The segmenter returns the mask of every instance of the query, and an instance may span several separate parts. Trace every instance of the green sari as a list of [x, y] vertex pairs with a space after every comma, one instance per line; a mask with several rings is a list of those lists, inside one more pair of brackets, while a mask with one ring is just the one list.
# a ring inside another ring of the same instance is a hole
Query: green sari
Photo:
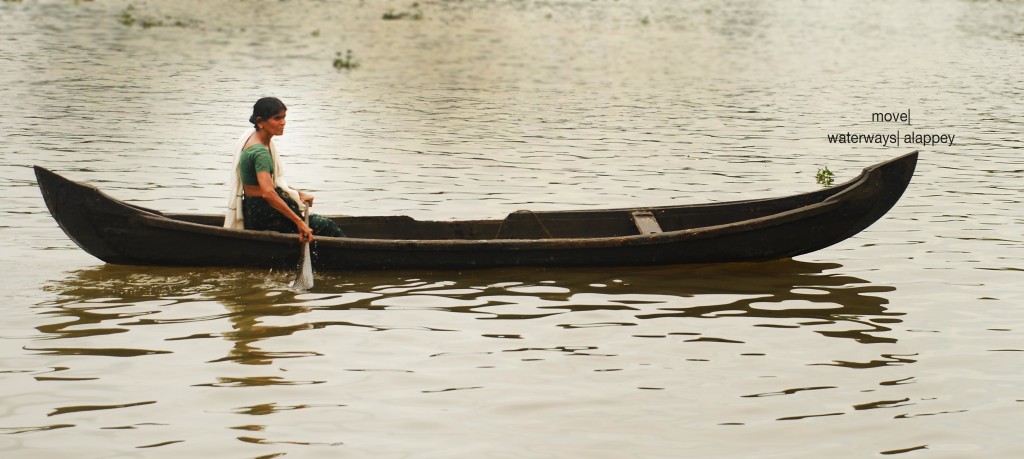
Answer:
[[[296, 225], [268, 203], [264, 198], [245, 196], [243, 200], [244, 227], [248, 230], [267, 230], [288, 233], [299, 233]], [[309, 225], [315, 236], [344, 237], [344, 232], [338, 227], [336, 223], [328, 218], [312, 213], [309, 218]], [[276, 188], [276, 192], [281, 198], [296, 215], [303, 216], [299, 207], [281, 188]]]

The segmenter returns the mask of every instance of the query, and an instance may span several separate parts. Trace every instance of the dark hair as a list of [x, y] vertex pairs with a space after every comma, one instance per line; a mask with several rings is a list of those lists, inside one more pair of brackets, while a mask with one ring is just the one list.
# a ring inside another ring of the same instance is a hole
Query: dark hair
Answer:
[[254, 126], [254, 128], [258, 130], [257, 119], [262, 119], [266, 120], [271, 118], [283, 110], [287, 110], [287, 108], [282, 101], [274, 97], [265, 97], [258, 100], [253, 107], [253, 112], [249, 120]]

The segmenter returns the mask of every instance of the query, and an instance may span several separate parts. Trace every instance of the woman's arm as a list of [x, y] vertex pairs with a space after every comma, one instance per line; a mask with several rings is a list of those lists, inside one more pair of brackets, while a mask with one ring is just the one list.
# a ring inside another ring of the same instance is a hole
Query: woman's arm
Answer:
[[281, 197], [277, 194], [271, 174], [268, 172], [257, 172], [257, 177], [262, 196], [274, 209], [296, 224], [299, 232], [299, 238], [301, 242], [308, 242], [313, 240], [313, 233], [311, 228], [297, 215], [291, 210]]

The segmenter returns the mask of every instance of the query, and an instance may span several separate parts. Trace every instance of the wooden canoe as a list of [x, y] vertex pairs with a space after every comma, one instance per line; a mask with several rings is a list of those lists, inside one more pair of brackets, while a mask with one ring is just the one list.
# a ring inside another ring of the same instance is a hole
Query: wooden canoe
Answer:
[[[867, 228], [893, 207], [912, 179], [918, 156], [917, 151], [865, 168], [859, 176], [846, 183], [788, 197], [690, 205], [596, 210], [513, 212], [503, 219], [460, 221], [419, 221], [406, 216], [331, 216], [348, 235], [344, 238], [317, 237], [312, 260], [317, 270], [398, 269], [464, 269], [509, 266], [624, 266], [761, 261], [794, 257], [836, 244]], [[65, 233], [85, 251], [108, 263], [142, 265], [294, 267], [299, 255], [297, 235], [222, 228], [223, 215], [164, 213], [123, 202], [85, 184], [74, 182], [37, 165], [35, 171], [47, 208]]]

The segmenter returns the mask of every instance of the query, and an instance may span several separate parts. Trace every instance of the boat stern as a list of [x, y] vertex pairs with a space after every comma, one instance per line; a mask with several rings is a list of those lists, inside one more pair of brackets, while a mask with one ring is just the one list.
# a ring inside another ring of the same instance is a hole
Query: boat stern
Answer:
[[103, 261], [112, 263], [123, 262], [124, 258], [110, 242], [111, 234], [108, 229], [128, 220], [132, 216], [131, 208], [124, 205], [118, 206], [117, 201], [105, 195], [94, 187], [74, 182], [40, 166], [34, 166], [37, 182], [49, 212], [66, 235], [82, 249]]

